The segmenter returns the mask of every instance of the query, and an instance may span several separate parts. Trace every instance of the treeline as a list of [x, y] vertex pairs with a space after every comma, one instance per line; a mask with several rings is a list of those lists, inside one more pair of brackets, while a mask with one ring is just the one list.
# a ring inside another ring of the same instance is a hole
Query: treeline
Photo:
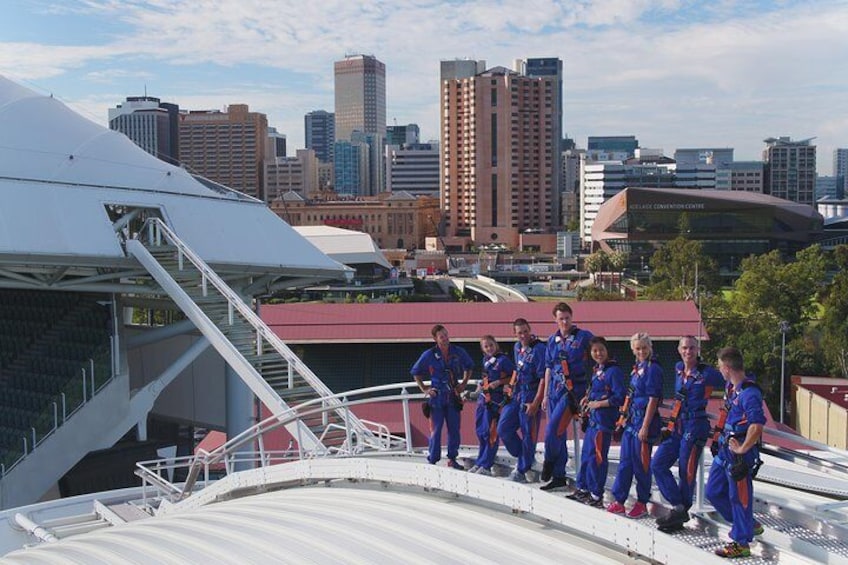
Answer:
[[746, 366], [761, 382], [769, 405], [776, 416], [779, 403], [782, 347], [785, 332], [787, 399], [789, 394], [789, 376], [793, 374], [848, 377], [848, 244], [826, 253], [817, 245], [801, 250], [790, 260], [785, 260], [778, 251], [743, 259], [739, 268], [741, 274], [730, 289], [722, 288], [716, 260], [704, 254], [701, 242], [688, 239], [682, 229], [681, 234], [650, 257], [650, 281], [641, 296], [658, 300], [694, 300], [699, 303], [703, 319], [710, 336], [703, 348], [704, 359], [712, 360], [720, 347], [733, 344], [744, 353]]

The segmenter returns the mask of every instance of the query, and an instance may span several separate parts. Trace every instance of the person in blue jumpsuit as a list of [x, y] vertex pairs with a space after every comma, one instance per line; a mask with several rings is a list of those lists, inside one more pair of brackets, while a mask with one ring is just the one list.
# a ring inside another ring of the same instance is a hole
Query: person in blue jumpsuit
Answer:
[[[614, 500], [606, 509], [613, 514], [626, 514], [630, 518], [639, 518], [647, 514], [647, 503], [650, 498], [651, 484], [650, 463], [653, 444], [659, 439], [661, 425], [658, 407], [662, 397], [662, 369], [653, 356], [651, 339], [647, 333], [637, 333], [631, 339], [630, 345], [636, 360], [631, 376], [629, 388], [631, 397], [626, 422], [621, 440], [620, 464], [612, 489]], [[634, 476], [636, 481], [637, 501], [628, 513], [624, 507]]]
[[613, 430], [619, 415], [619, 409], [624, 401], [626, 394], [623, 373], [614, 359], [610, 359], [606, 340], [602, 337], [596, 336], [590, 340], [590, 353], [595, 365], [587, 395], [581, 400], [581, 408], [588, 411], [588, 426], [585, 432], [576, 484], [577, 490], [566, 497], [580, 501], [595, 507], [602, 507], [605, 487], [608, 474], [608, 456]]
[[718, 453], [713, 460], [705, 490], [706, 497], [725, 520], [732, 523], [730, 534], [732, 542], [716, 551], [717, 555], [727, 558], [738, 558], [750, 556], [750, 544], [755, 534], [753, 479], [753, 475], [759, 464], [759, 443], [765, 422], [762, 393], [758, 385], [745, 375], [743, 358], [739, 350], [732, 347], [725, 347], [718, 352], [718, 369], [724, 378], [732, 387], [728, 392], [728, 411], [723, 431], [720, 437]]
[[526, 319], [518, 318], [512, 324], [517, 341], [514, 346], [515, 372], [510, 385], [511, 398], [502, 411], [498, 426], [498, 433], [509, 453], [517, 459], [516, 468], [509, 474], [509, 479], [518, 482], [527, 482], [526, 474], [535, 460], [536, 443], [540, 426], [542, 412], [541, 407], [544, 394], [545, 352], [545, 343], [537, 339]]
[[[448, 466], [460, 470], [464, 470], [463, 466], [456, 461], [460, 443], [460, 412], [462, 404], [460, 394], [464, 391], [474, 363], [468, 353], [461, 347], [451, 344], [447, 330], [442, 324], [436, 324], [430, 332], [435, 342], [435, 346], [426, 350], [412, 367], [411, 373], [422, 392], [426, 395], [430, 411], [429, 419], [430, 431], [427, 460], [431, 464], [436, 464], [441, 458], [441, 438], [443, 425], [447, 422], [447, 448]], [[430, 380], [430, 386], [426, 387], [425, 380]]]
[[561, 302], [554, 307], [553, 313], [558, 330], [547, 339], [545, 361], [545, 395], [542, 406], [547, 412], [548, 417], [545, 430], [544, 457], [541, 480], [548, 483], [541, 487], [542, 490], [551, 490], [566, 486], [566, 466], [568, 458], [567, 441], [567, 430], [578, 409], [578, 402], [584, 396], [588, 383], [589, 341], [593, 336], [589, 331], [582, 330], [572, 323], [573, 312], [568, 304]]
[[[677, 350], [682, 360], [676, 364], [675, 396], [673, 413], [677, 410], [677, 418], [669, 423], [663, 433], [665, 437], [658, 447], [651, 461], [651, 469], [658, 488], [663, 497], [673, 506], [669, 515], [656, 519], [660, 528], [676, 524], [684, 524], [689, 518], [688, 511], [692, 504], [698, 465], [711, 428], [706, 410], [708, 401], [714, 390], [723, 390], [725, 382], [719, 371], [699, 360], [700, 347], [695, 337], [687, 336], [680, 338]], [[678, 461], [678, 479], [674, 478], [671, 468]]]
[[475, 416], [475, 428], [479, 443], [478, 457], [469, 472], [487, 475], [491, 475], [491, 469], [498, 451], [499, 437], [497, 430], [500, 413], [505, 401], [504, 389], [509, 383], [513, 375], [514, 365], [509, 357], [500, 351], [498, 343], [493, 336], [487, 335], [481, 338], [480, 345], [483, 353], [482, 372], [483, 377], [478, 388], [478, 399]]

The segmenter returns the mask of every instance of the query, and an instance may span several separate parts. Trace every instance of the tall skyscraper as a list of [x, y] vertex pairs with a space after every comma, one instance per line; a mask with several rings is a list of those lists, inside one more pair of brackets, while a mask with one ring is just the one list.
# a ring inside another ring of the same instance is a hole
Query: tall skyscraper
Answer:
[[136, 144], [149, 153], [165, 161], [175, 164], [179, 162], [179, 105], [168, 103], [162, 103], [159, 98], [144, 96], [127, 97], [125, 102], [108, 110], [108, 117], [110, 129], [122, 132]]
[[266, 148], [269, 152], [266, 156], [267, 160], [271, 161], [275, 158], [287, 156], [287, 139], [286, 135], [279, 132], [273, 127], [268, 127], [268, 143]]
[[335, 88], [335, 140], [340, 141], [350, 141], [353, 131], [357, 130], [366, 134], [376, 134], [385, 138], [386, 130], [386, 66], [373, 55], [347, 55], [344, 60], [334, 62]]
[[848, 148], [836, 148], [833, 153], [833, 176], [837, 178], [837, 191], [843, 194], [848, 193], [848, 166]]
[[328, 163], [333, 161], [333, 145], [335, 141], [335, 114], [324, 110], [316, 110], [306, 114], [304, 118], [305, 136], [305, 144], [307, 149], [313, 149], [318, 159], [323, 163]]
[[552, 224], [557, 227], [566, 224], [563, 220], [561, 206], [562, 181], [561, 176], [562, 134], [564, 130], [563, 119], [563, 63], [561, 59], [554, 57], [550, 58], [529, 58], [519, 63], [515, 69], [527, 77], [536, 78], [542, 78], [549, 77], [555, 81], [553, 91], [553, 106], [557, 109], [552, 125], [555, 144], [553, 157], [553, 170], [552, 183], [554, 194], [552, 201]]
[[267, 115], [250, 111], [247, 104], [231, 104], [225, 113], [217, 110], [192, 111], [180, 114], [180, 158], [190, 172], [195, 173], [259, 199], [265, 200], [264, 181], [264, 163], [268, 138]]
[[483, 61], [443, 61], [441, 68], [441, 200], [447, 236], [468, 237], [477, 244], [497, 242], [516, 247], [519, 232], [529, 229], [546, 231], [555, 225], [552, 210], [555, 191], [553, 183], [558, 174], [560, 130], [554, 123], [557, 119], [557, 79], [553, 76], [531, 77], [503, 67], [495, 67], [480, 73]]
[[766, 193], [776, 197], [813, 206], [816, 175], [816, 146], [811, 144], [811, 139], [792, 141], [789, 137], [765, 138], [767, 146], [763, 153], [763, 160], [765, 164], [765, 189]]

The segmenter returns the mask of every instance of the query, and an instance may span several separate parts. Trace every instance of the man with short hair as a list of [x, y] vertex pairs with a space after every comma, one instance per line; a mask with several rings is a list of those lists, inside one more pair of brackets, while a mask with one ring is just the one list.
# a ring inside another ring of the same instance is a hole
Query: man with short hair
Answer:
[[713, 461], [705, 491], [708, 499], [725, 520], [732, 523], [730, 534], [732, 542], [716, 551], [717, 555], [727, 558], [739, 558], [751, 556], [750, 544], [753, 539], [755, 524], [753, 513], [753, 476], [760, 463], [758, 446], [765, 422], [762, 393], [758, 385], [745, 375], [742, 353], [734, 347], [725, 347], [718, 352], [718, 369], [730, 387], [728, 391], [728, 411], [717, 454]]
[[588, 385], [589, 341], [593, 336], [591, 332], [580, 329], [572, 323], [573, 311], [567, 303], [560, 302], [552, 309], [557, 329], [548, 339], [546, 346], [543, 409], [547, 410], [548, 418], [545, 430], [544, 460], [541, 478], [543, 482], [550, 481], [540, 488], [547, 491], [567, 486], [565, 469], [568, 460], [567, 439], [567, 429], [578, 410], [578, 402], [585, 394]]
[[[428, 418], [430, 429], [427, 460], [431, 464], [435, 464], [441, 459], [441, 437], [443, 425], [447, 422], [447, 446], [448, 466], [460, 470], [464, 470], [463, 466], [456, 461], [458, 455], [460, 442], [460, 413], [462, 402], [460, 396], [470, 378], [473, 362], [468, 353], [461, 347], [451, 344], [447, 330], [442, 324], [436, 324], [430, 331], [436, 346], [426, 350], [412, 367], [411, 372], [422, 393], [426, 394], [430, 413]], [[430, 386], [426, 388], [425, 379], [430, 381]]]
[[[536, 443], [541, 420], [541, 407], [544, 394], [545, 354], [545, 343], [539, 340], [532, 332], [529, 322], [523, 318], [517, 318], [512, 325], [517, 341], [514, 346], [515, 372], [509, 386], [511, 399], [504, 407], [498, 425], [498, 434], [510, 454], [517, 459], [517, 465], [509, 476], [510, 480], [523, 483], [527, 481], [526, 474], [535, 460]], [[521, 436], [517, 435], [520, 428]]]
[[[710, 432], [710, 425], [706, 409], [713, 390], [724, 390], [724, 379], [717, 369], [699, 360], [700, 347], [697, 339], [690, 334], [679, 339], [678, 350], [681, 360], [676, 365], [675, 395], [671, 416], [662, 433], [663, 439], [652, 458], [651, 467], [658, 488], [663, 496], [672, 506], [671, 513], [656, 520], [660, 529], [681, 527], [689, 518], [688, 511], [692, 504], [698, 464]], [[678, 462], [678, 480], [674, 478], [670, 468]]]

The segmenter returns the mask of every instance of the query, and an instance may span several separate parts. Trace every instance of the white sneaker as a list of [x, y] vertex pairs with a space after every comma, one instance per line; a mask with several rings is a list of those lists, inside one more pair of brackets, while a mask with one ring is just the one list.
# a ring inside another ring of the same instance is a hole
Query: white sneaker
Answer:
[[485, 476], [492, 476], [492, 472], [488, 469], [483, 467], [479, 467], [476, 473]]
[[470, 473], [478, 473], [481, 468], [481, 467], [477, 465], [473, 465], [468, 471]]
[[527, 483], [527, 480], [525, 474], [520, 472], [517, 469], [512, 471], [508, 477], [509, 480], [514, 482], [521, 483]]

